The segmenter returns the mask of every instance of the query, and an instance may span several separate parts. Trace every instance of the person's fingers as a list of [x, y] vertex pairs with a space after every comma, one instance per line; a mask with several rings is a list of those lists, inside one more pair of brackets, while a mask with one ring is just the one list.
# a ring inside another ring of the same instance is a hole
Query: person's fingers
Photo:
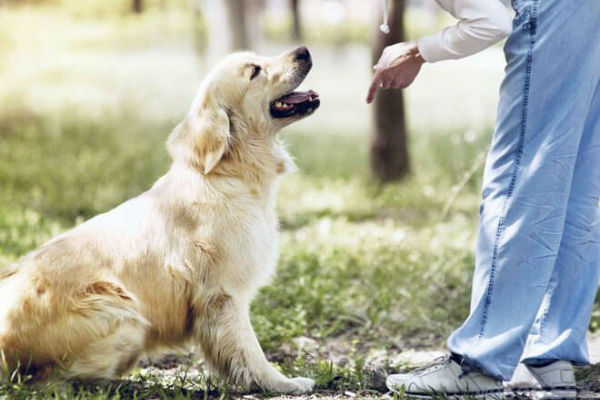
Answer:
[[377, 62], [375, 65], [376, 67], [382, 69], [380, 68], [385, 68], [387, 63], [386, 59], [382, 56]]
[[392, 88], [397, 89], [403, 89], [407, 87], [408, 86], [404, 78], [400, 78], [394, 80], [392, 85], [391, 86]]
[[380, 88], [381, 80], [381, 73], [379, 70], [374, 76], [371, 83], [370, 87], [369, 87], [367, 96], [366, 101], [369, 105], [372, 102], [376, 94], [378, 89]]
[[401, 76], [396, 78], [396, 83], [398, 86], [398, 88], [405, 89], [409, 87], [414, 81], [418, 72], [414, 73], [415, 72], [407, 72], [406, 74], [402, 74]]
[[378, 60], [376, 64], [377, 67], [383, 69], [383, 68], [387, 68], [397, 58], [393, 53], [391, 50], [387, 49], [382, 52], [382, 54]]
[[378, 69], [383, 69], [388, 67], [391, 61], [389, 57], [386, 57], [382, 56], [378, 61], [376, 65]]
[[389, 89], [401, 89], [401, 82], [397, 80], [393, 80], [393, 82], [392, 80], [389, 86]]
[[370, 88], [369, 88], [366, 100], [367, 104], [368, 104], [372, 103], [373, 99], [374, 99], [378, 89], [379, 89], [379, 83], [375, 84], [371, 84]]
[[393, 84], [393, 81], [389, 79], [384, 79], [381, 84], [380, 87], [385, 90], [389, 89]]

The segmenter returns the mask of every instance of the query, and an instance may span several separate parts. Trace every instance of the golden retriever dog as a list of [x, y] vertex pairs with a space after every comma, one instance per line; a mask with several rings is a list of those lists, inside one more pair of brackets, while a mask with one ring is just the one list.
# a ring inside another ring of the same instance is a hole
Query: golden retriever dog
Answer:
[[67, 378], [94, 379], [115, 379], [133, 367], [141, 354], [188, 343], [197, 345], [208, 365], [233, 383], [274, 392], [297, 394], [310, 391], [315, 383], [309, 378], [287, 378], [269, 364], [254, 333], [249, 317], [249, 305], [258, 288], [267, 283], [274, 271], [278, 257], [278, 221], [275, 209], [277, 185], [280, 176], [294, 164], [275, 135], [281, 128], [311, 114], [320, 104], [316, 92], [294, 92], [312, 68], [311, 54], [303, 47], [272, 58], [243, 53], [231, 55], [218, 65], [203, 82], [187, 116], [170, 134], [166, 145], [173, 161], [170, 169], [150, 190], [104, 214], [99, 215], [50, 241], [0, 272], [0, 360], [7, 368], [24, 369], [42, 379], [55, 371]]

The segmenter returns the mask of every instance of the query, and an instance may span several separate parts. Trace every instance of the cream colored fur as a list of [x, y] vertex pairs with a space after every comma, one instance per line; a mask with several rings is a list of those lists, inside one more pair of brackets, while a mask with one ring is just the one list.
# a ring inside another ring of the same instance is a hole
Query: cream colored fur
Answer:
[[[294, 164], [275, 136], [277, 130], [298, 118], [274, 119], [269, 116], [269, 102], [293, 90], [304, 78], [310, 68], [291, 51], [275, 58], [260, 57], [249, 53], [231, 55], [217, 66], [204, 81], [186, 118], [171, 133], [167, 145], [173, 160], [170, 170], [145, 193], [60, 235], [0, 272], [0, 349], [9, 368], [25, 368], [42, 378], [56, 369], [66, 376], [88, 379], [113, 379], [129, 370], [141, 354], [162, 348], [190, 343], [198, 345], [210, 366], [237, 384], [258, 386], [264, 390], [296, 394], [312, 390], [313, 381], [305, 378], [286, 378], [268, 363], [255, 336], [249, 317], [249, 305], [258, 288], [270, 281], [278, 256], [278, 224], [275, 207], [278, 178]], [[257, 65], [263, 69], [251, 80]]]

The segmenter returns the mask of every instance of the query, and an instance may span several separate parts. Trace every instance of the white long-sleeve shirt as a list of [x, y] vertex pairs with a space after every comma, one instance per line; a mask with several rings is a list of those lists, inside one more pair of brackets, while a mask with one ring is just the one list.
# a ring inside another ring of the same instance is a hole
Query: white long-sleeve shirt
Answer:
[[455, 25], [447, 27], [437, 34], [420, 38], [417, 43], [421, 56], [428, 62], [434, 62], [449, 59], [458, 59], [478, 52], [494, 44], [510, 34], [512, 30], [512, 13], [508, 0], [434, 0], [459, 21]]

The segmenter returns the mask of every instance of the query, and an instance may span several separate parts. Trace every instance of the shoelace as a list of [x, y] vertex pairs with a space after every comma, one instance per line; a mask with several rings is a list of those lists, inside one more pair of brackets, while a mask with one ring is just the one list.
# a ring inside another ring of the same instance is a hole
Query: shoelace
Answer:
[[420, 373], [427, 372], [433, 368], [437, 367], [441, 365], [446, 365], [450, 363], [450, 357], [449, 355], [445, 355], [435, 359], [430, 363], [416, 369], [411, 372]]
[[[434, 368], [443, 365], [448, 365], [452, 360], [451, 355], [445, 355], [439, 357], [435, 359], [430, 363], [421, 367], [415, 369], [411, 372], [419, 374], [423, 373], [428, 372]], [[458, 378], [461, 379], [466, 376], [474, 370], [472, 369], [461, 365], [461, 373]]]

